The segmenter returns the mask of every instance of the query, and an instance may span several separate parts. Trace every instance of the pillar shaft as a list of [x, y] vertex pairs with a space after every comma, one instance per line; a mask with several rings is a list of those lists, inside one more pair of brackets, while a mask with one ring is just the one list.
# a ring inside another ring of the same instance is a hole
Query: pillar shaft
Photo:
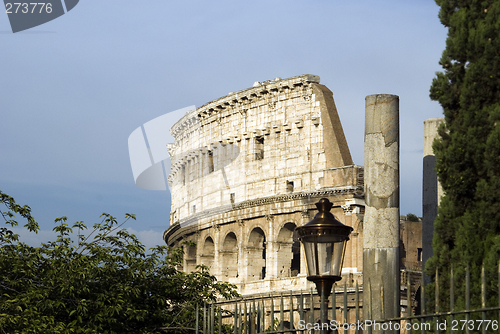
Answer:
[[395, 95], [383, 95], [379, 94], [366, 96], [365, 121], [365, 138], [364, 167], [365, 197], [366, 203], [363, 227], [363, 270], [364, 300], [363, 304], [365, 319], [379, 319], [400, 317], [399, 300], [400, 274], [399, 265], [399, 149], [399, 97]]
[[[444, 122], [444, 118], [432, 118], [424, 121], [424, 142], [423, 165], [422, 219], [422, 246], [423, 254], [422, 259], [424, 266], [426, 262], [433, 254], [432, 243], [434, 227], [434, 221], [437, 215], [439, 202], [442, 192], [441, 186], [438, 181], [435, 168], [436, 160], [432, 147], [434, 139], [438, 138], [438, 129], [440, 124]], [[424, 277], [426, 284], [430, 282], [430, 278], [426, 274]]]

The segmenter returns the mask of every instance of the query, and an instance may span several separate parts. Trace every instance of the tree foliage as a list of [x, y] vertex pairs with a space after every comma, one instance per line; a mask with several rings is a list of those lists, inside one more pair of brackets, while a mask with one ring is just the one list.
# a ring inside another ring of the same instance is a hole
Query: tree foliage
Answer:
[[419, 218], [414, 214], [413, 213], [409, 213], [406, 215], [406, 219], [411, 222], [419, 222]]
[[[162, 333], [173, 327], [194, 327], [196, 304], [215, 300], [219, 297], [229, 298], [238, 295], [231, 284], [219, 282], [208, 272], [206, 267], [201, 267], [195, 272], [187, 274], [176, 269], [182, 258], [182, 249], [171, 249], [167, 257], [165, 246], [157, 246], [148, 253], [136, 236], [119, 227], [116, 218], [104, 213], [102, 222], [95, 224], [92, 232], [86, 235], [80, 233], [87, 229], [83, 222], [76, 222], [70, 228], [66, 217], [56, 218], [57, 239], [34, 247], [25, 244], [7, 227], [0, 228], [0, 333]], [[8, 209], [1, 213], [7, 225], [17, 226], [16, 216], [22, 216], [26, 221], [25, 228], [36, 233], [40, 228], [33, 218], [29, 206], [19, 206], [13, 198], [0, 192], [0, 202]], [[79, 231], [76, 242], [70, 237], [75, 230]], [[136, 218], [132, 215], [126, 214], [126, 220]]]
[[[457, 308], [465, 307], [463, 285], [466, 265], [470, 263], [471, 271], [472, 307], [480, 307], [480, 275], [482, 262], [486, 262], [487, 276], [490, 277], [488, 294], [495, 295], [493, 287], [500, 256], [500, 126], [496, 126], [500, 120], [500, 2], [493, 0], [435, 0], [440, 7], [439, 18], [448, 29], [446, 45], [440, 63], [444, 70], [434, 78], [430, 91], [431, 98], [439, 102], [444, 110], [445, 124], [439, 129], [440, 140], [436, 140], [433, 146], [437, 161], [436, 166], [439, 179], [444, 191], [435, 225], [433, 245], [434, 255], [427, 264], [426, 272], [433, 277], [437, 267], [440, 271], [440, 298], [443, 309], [448, 307], [449, 272], [452, 264], [455, 272], [456, 283]], [[495, 298], [490, 298], [489, 304], [494, 303]]]

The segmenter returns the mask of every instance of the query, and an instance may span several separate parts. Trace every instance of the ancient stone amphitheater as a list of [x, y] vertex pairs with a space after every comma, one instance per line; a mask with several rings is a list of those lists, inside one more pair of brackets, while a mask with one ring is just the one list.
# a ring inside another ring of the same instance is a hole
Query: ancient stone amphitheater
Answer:
[[308, 222], [317, 212], [314, 204], [322, 197], [328, 198], [334, 205], [332, 212], [341, 222], [354, 228], [346, 253], [342, 280], [350, 285], [361, 279], [363, 246], [362, 237], [362, 224], [364, 209], [363, 168], [353, 164], [331, 91], [319, 82], [319, 76], [304, 75], [285, 79], [277, 78], [273, 80], [255, 83], [252, 87], [215, 100], [187, 113], [170, 130], [176, 141], [168, 146], [173, 165], [168, 180], [172, 190], [170, 226], [164, 233], [164, 239], [168, 246], [185, 246], [183, 270], [192, 271], [197, 265], [205, 264], [218, 279], [236, 284], [243, 295], [306, 289], [313, 287], [306, 279], [307, 274], [300, 244], [293, 232], [295, 228]]

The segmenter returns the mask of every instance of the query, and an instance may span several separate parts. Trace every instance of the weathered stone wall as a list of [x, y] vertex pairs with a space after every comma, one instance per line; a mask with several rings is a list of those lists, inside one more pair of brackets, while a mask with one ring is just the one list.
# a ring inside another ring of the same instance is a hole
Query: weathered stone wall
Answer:
[[400, 240], [401, 238], [400, 248], [401, 268], [413, 271], [421, 271], [423, 262], [423, 254], [422, 237], [421, 239], [423, 225], [421, 220], [417, 221], [410, 221], [406, 219], [406, 216], [401, 216], [400, 223]]
[[346, 253], [344, 272], [350, 287], [358, 279], [362, 266], [362, 220], [364, 211], [363, 168], [353, 164], [331, 91], [319, 83], [319, 76], [304, 75], [283, 80], [279, 79], [256, 84], [250, 88], [213, 101], [187, 114], [170, 129], [176, 141], [168, 146], [172, 161], [172, 169], [168, 179], [172, 190], [171, 226], [163, 233], [168, 246], [179, 246], [183, 240], [195, 241], [196, 246], [185, 246], [184, 270], [190, 271], [198, 264], [206, 264], [219, 279], [237, 284], [242, 294], [253, 294], [258, 292], [307, 289], [312, 286], [306, 280], [305, 263], [299, 242], [294, 236], [294, 228], [310, 221], [316, 212], [314, 203], [326, 196], [334, 205], [332, 212], [341, 222], [354, 228]]

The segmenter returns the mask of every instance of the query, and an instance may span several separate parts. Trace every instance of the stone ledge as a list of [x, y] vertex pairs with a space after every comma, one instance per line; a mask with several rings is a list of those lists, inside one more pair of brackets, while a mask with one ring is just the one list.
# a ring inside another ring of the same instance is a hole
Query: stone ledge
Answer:
[[163, 237], [165, 241], [177, 230], [183, 228], [192, 227], [194, 223], [198, 222], [199, 220], [204, 219], [232, 211], [250, 208], [264, 205], [290, 201], [309, 197], [334, 196], [340, 196], [348, 194], [352, 194], [356, 195], [363, 192], [363, 186], [348, 186], [346, 187], [327, 188], [316, 191], [303, 192], [287, 194], [282, 194], [245, 201], [239, 203], [221, 206], [216, 208], [203, 211], [185, 218], [173, 224], [164, 232]]
[[193, 126], [193, 125], [200, 126], [199, 120], [210, 116], [214, 113], [217, 113], [236, 103], [243, 101], [249, 101], [253, 98], [260, 98], [272, 92], [277, 92], [287, 87], [290, 89], [301, 86], [305, 83], [320, 83], [320, 77], [315, 75], [306, 74], [285, 79], [278, 78], [274, 80], [270, 80], [257, 84], [259, 85], [254, 84], [254, 87], [248, 88], [235, 93], [231, 93], [228, 95], [207, 103], [197, 109], [190, 111], [174, 124], [170, 130], [170, 132], [175, 138], [179, 132], [180, 133]]

